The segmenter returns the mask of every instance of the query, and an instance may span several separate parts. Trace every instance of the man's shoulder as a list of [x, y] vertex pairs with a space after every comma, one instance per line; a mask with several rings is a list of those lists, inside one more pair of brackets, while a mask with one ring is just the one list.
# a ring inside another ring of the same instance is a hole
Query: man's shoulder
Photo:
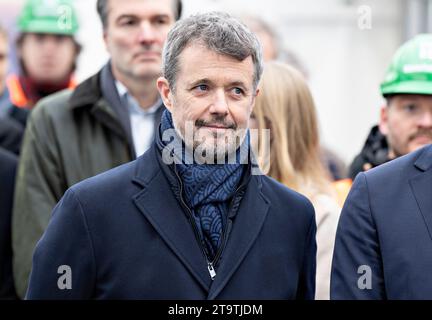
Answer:
[[260, 176], [264, 191], [273, 197], [282, 197], [282, 199], [287, 199], [292, 200], [297, 202], [301, 202], [308, 201], [305, 196], [289, 188], [275, 179], [268, 176], [264, 175]]
[[305, 218], [310, 218], [314, 215], [314, 211], [312, 203], [303, 195], [289, 188], [281, 183], [270, 177], [266, 176], [260, 176], [259, 179], [261, 179], [262, 185], [262, 190], [264, 195], [274, 209], [281, 210], [288, 213], [292, 211], [297, 217], [299, 213], [303, 213]]
[[158, 166], [154, 159], [154, 152], [153, 148], [151, 148], [137, 159], [118, 166], [94, 176], [81, 181], [74, 185], [69, 189], [79, 196], [90, 200], [95, 197], [109, 199], [109, 197], [117, 199], [128, 194], [132, 194], [142, 189], [143, 186], [147, 186], [148, 184], [157, 173], [160, 173]]
[[67, 116], [70, 116], [75, 108], [93, 104], [100, 99], [101, 94], [98, 82], [99, 72], [86, 80], [73, 89], [65, 89], [50, 95], [40, 100], [32, 111], [31, 118], [39, 117], [42, 115], [49, 118], [55, 118]]
[[129, 188], [134, 188], [133, 180], [136, 174], [137, 159], [94, 176], [80, 181], [68, 189], [73, 192], [78, 198], [85, 200], [91, 200], [103, 198], [107, 200], [120, 197], [128, 193]]
[[32, 111], [30, 115], [30, 119], [39, 119], [42, 117], [56, 117], [62, 114], [69, 113], [70, 109], [68, 106], [71, 97], [73, 93], [73, 89], [65, 89], [53, 94], [43, 98], [38, 102]]
[[383, 183], [389, 183], [389, 179], [401, 179], [399, 178], [407, 179], [414, 175], [418, 174], [420, 170], [424, 171], [428, 169], [432, 166], [432, 145], [429, 145], [420, 149], [376, 167], [364, 173], [365, 174], [366, 180]]

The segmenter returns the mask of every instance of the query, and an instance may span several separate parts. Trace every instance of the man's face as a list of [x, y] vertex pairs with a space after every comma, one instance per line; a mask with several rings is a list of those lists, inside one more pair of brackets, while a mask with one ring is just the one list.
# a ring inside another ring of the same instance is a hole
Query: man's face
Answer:
[[38, 83], [57, 83], [66, 80], [70, 75], [77, 54], [75, 45], [72, 37], [62, 35], [42, 34], [30, 33], [25, 35], [24, 39], [20, 48], [19, 53], [29, 77]]
[[428, 144], [432, 143], [432, 95], [397, 95], [390, 99], [389, 105], [382, 108], [381, 113], [380, 130], [387, 138], [390, 149], [390, 159], [404, 155]]
[[168, 33], [175, 21], [173, 0], [110, 0], [108, 3], [109, 8], [108, 13], [108, 21], [106, 29], [104, 32], [104, 38], [107, 49], [111, 56], [114, 75], [120, 79], [125, 78], [140, 79], [144, 78], [153, 79], [157, 78], [161, 74], [162, 49]]
[[5, 82], [7, 73], [8, 65], [8, 45], [6, 37], [0, 34], [0, 96], [3, 92], [5, 87]]
[[[236, 150], [239, 144], [243, 141], [258, 90], [254, 90], [253, 82], [254, 72], [254, 64], [250, 56], [243, 61], [239, 61], [229, 56], [221, 55], [210, 50], [201, 45], [196, 44], [185, 48], [179, 58], [179, 71], [177, 75], [175, 90], [171, 90], [165, 78], [158, 78], [158, 87], [165, 104], [172, 114], [174, 125], [188, 147], [195, 150], [199, 146], [205, 150], [209, 150], [216, 156], [231, 154]], [[186, 125], [193, 127], [195, 141], [185, 140]]]

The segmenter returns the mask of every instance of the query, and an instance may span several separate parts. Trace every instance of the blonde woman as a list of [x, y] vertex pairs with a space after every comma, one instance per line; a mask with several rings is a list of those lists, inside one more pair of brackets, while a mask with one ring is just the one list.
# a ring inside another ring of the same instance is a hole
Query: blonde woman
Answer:
[[258, 157], [262, 170], [272, 177], [289, 187], [308, 197], [314, 205], [316, 213], [317, 231], [316, 239], [318, 248], [317, 253], [316, 299], [329, 299], [330, 273], [335, 236], [340, 210], [336, 200], [336, 194], [332, 187], [330, 177], [320, 160], [320, 151], [317, 116], [312, 96], [302, 75], [296, 70], [288, 65], [276, 62], [270, 62], [266, 64], [260, 86], [260, 94], [257, 99], [250, 128], [257, 128], [261, 134], [262, 129], [270, 129], [270, 139], [266, 139], [260, 134], [258, 138], [259, 150], [270, 150], [270, 160], [259, 152]]

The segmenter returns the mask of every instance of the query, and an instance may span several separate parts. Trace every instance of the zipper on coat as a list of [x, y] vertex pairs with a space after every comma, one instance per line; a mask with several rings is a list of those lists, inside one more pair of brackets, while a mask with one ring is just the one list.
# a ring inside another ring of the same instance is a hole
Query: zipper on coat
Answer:
[[215, 270], [212, 262], [208, 262], [208, 270], [211, 278], [213, 281], [216, 276], [216, 272]]
[[180, 199], [183, 206], [187, 210], [189, 217], [189, 221], [191, 224], [194, 231], [194, 233], [195, 237], [206, 260], [208, 267], [208, 269], [211, 279], [214, 280], [216, 273], [212, 262], [210, 262], [208, 256], [204, 247], [202, 243], [201, 238], [197, 229], [196, 223], [195, 223], [191, 209], [188, 206], [185, 202], [183, 198], [183, 184], [181, 179], [178, 174], [176, 167], [174, 170], [180, 185]]
[[[234, 201], [239, 191], [239, 190], [243, 188], [241, 184], [236, 190], [233, 195], [233, 197], [230, 203], [230, 204], [227, 215], [227, 221], [224, 228], [222, 232], [222, 240], [221, 245], [218, 250], [212, 262], [210, 262], [210, 265], [214, 268], [217, 264], [219, 260], [226, 245], [227, 240], [226, 233], [228, 225], [228, 217], [230, 216]], [[210, 268], [209, 271], [210, 273]]]
[[[213, 281], [217, 274], [215, 268], [218, 262], [223, 250], [225, 247], [227, 239], [225, 236], [226, 230], [228, 224], [228, 220], [222, 232], [222, 242], [213, 260], [211, 262], [206, 251], [202, 243], [202, 240], [197, 229], [197, 227], [193, 217], [193, 214], [191, 210], [185, 202], [183, 198], [183, 182], [178, 174], [176, 166], [174, 170], [180, 185], [180, 199], [183, 205], [186, 209], [189, 215], [189, 220], [192, 225], [194, 231], [195, 237], [199, 244], [202, 252], [206, 260], [208, 267], [209, 275]], [[239, 190], [243, 188], [243, 184], [236, 189], [230, 204], [227, 217], [230, 215], [234, 201], [235, 197]]]

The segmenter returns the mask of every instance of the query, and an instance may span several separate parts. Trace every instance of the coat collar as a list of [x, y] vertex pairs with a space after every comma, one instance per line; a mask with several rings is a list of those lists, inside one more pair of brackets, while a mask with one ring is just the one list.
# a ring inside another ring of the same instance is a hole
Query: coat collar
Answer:
[[133, 181], [143, 187], [143, 190], [133, 197], [133, 201], [139, 210], [151, 224], [172, 251], [176, 254], [178, 258], [202, 287], [207, 292], [211, 284], [211, 280], [207, 273], [207, 263], [195, 238], [191, 225], [174, 196], [168, 183], [158, 164], [156, 147], [154, 143], [151, 148], [142, 156], [137, 161], [137, 168], [135, 177]]
[[106, 99], [103, 94], [102, 86], [102, 82], [107, 82], [107, 80], [103, 80], [104, 75], [106, 75], [109, 68], [109, 63], [102, 68], [100, 72], [81, 83], [73, 92], [69, 100], [69, 108], [74, 111], [84, 109], [89, 109], [89, 112], [101, 123], [120, 137], [127, 140], [130, 146], [132, 159], [135, 158], [132, 141], [127, 132], [128, 132], [114, 108], [118, 104], [114, 101]]
[[431, 145], [421, 150], [419, 155], [414, 163], [415, 168], [422, 172], [418, 174], [412, 178], [408, 180], [421, 213], [424, 221], [426, 225], [430, 236], [432, 241], [432, 145]]
[[432, 166], [432, 145], [429, 145], [421, 150], [421, 152], [414, 164], [415, 167], [422, 171], [426, 171], [430, 169]]
[[100, 77], [102, 70], [96, 74], [87, 79], [76, 87], [71, 96], [69, 102], [69, 106], [71, 109], [75, 109], [93, 105], [97, 103], [101, 99], [102, 95], [100, 83]]
[[221, 261], [217, 270], [217, 275], [213, 283], [208, 296], [208, 300], [216, 299], [223, 290], [239, 267], [251, 249], [263, 226], [269, 210], [270, 203], [263, 193], [262, 190], [261, 176], [252, 176], [243, 199], [242, 200], [237, 214], [231, 226], [230, 237], [222, 254]]
[[155, 143], [142, 157], [138, 158], [134, 182], [144, 188], [132, 199], [139, 210], [151, 224], [196, 280], [208, 294], [208, 299], [215, 299], [223, 290], [248, 253], [259, 234], [267, 215], [270, 204], [262, 192], [261, 176], [252, 176], [234, 221], [230, 227], [231, 231], [226, 247], [223, 252], [217, 271], [217, 277], [212, 282], [207, 267], [207, 262], [195, 237], [192, 227], [187, 215], [182, 209], [175, 197], [165, 176], [162, 172], [156, 157], [160, 156], [158, 153]]

